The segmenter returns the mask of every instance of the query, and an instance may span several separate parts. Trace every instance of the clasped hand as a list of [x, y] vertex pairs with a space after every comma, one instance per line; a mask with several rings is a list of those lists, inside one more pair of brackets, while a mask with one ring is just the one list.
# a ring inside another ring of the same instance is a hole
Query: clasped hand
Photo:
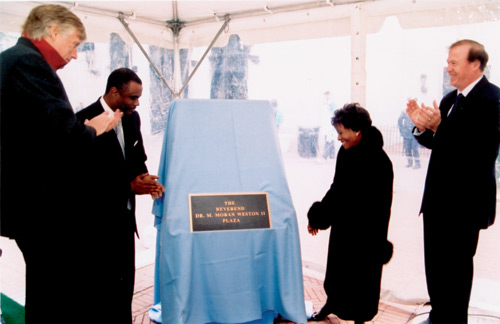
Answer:
[[422, 103], [420, 107], [415, 99], [410, 99], [407, 104], [407, 107], [406, 111], [408, 115], [420, 132], [423, 132], [428, 129], [436, 133], [438, 127], [441, 122], [441, 114], [437, 102], [433, 100], [433, 107], [426, 106]]
[[156, 181], [159, 177], [158, 176], [150, 175], [147, 172], [136, 177], [131, 183], [131, 190], [135, 193], [141, 195], [146, 194], [150, 194], [153, 199], [156, 199], [161, 197], [165, 191], [165, 187]]

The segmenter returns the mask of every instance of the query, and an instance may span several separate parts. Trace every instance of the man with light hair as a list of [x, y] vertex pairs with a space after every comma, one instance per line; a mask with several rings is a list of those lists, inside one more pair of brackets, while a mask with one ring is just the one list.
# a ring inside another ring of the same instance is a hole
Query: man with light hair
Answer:
[[83, 315], [91, 308], [96, 307], [89, 298], [92, 288], [93, 273], [99, 270], [92, 262], [89, 243], [94, 222], [86, 212], [86, 193], [81, 189], [85, 179], [74, 169], [80, 159], [92, 146], [97, 136], [113, 129], [121, 117], [121, 112], [114, 115], [104, 113], [83, 123], [76, 118], [62, 83], [55, 72], [77, 57], [77, 47], [86, 37], [85, 29], [79, 18], [65, 7], [58, 5], [42, 5], [32, 9], [23, 27], [22, 34], [16, 45], [0, 53], [0, 117], [1, 235], [14, 239], [22, 252], [26, 263], [26, 323], [81, 323], [89, 321]]

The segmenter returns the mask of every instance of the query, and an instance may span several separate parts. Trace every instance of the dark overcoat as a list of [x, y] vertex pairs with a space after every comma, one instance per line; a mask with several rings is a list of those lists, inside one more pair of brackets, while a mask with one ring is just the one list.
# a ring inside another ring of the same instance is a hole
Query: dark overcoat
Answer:
[[331, 227], [327, 267], [324, 285], [328, 298], [328, 305], [334, 314], [345, 320], [358, 320], [369, 321], [377, 314], [383, 263], [388, 261], [386, 253], [388, 245], [387, 236], [392, 203], [393, 177], [392, 163], [383, 149], [383, 139], [381, 133], [373, 126], [367, 131], [363, 132], [359, 144], [347, 150], [342, 146], [339, 151], [333, 183], [321, 202], [315, 202], [308, 212], [309, 223], [313, 228], [324, 229]]
[[91, 275], [97, 269], [89, 259], [87, 244], [91, 239], [93, 222], [84, 211], [85, 192], [81, 189], [84, 178], [76, 166], [88, 148], [92, 146], [96, 137], [94, 128], [86, 126], [77, 120], [60, 78], [31, 41], [21, 36], [16, 45], [2, 52], [0, 56], [0, 165], [1, 234], [16, 240], [23, 254], [26, 264], [26, 323], [44, 322], [56, 299], [58, 304], [57, 316], [51, 320], [53, 324], [69, 320], [78, 323], [85, 321], [84, 317], [74, 318], [74, 314], [83, 314], [88, 310], [91, 300], [86, 293], [93, 293]]
[[[61, 80], [39, 51], [28, 39], [21, 37], [16, 45], [3, 52], [0, 57], [1, 67], [0, 95], [1, 151], [1, 235], [13, 238], [23, 237], [27, 239], [42, 232], [47, 238], [63, 234], [79, 209], [81, 202], [80, 190], [81, 178], [74, 164], [84, 154], [84, 149], [92, 145], [96, 137], [95, 130], [80, 123], [75, 116]], [[82, 222], [78, 220], [78, 225], [83, 226]]]

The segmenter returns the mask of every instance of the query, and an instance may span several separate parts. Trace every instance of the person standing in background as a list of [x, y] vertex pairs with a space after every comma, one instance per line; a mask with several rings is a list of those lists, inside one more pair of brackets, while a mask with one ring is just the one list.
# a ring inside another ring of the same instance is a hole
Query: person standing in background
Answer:
[[86, 247], [93, 224], [81, 211], [85, 201], [85, 193], [81, 189], [85, 180], [74, 167], [92, 146], [98, 136], [112, 129], [121, 117], [121, 112], [115, 115], [101, 114], [82, 123], [75, 116], [63, 85], [56, 72], [77, 57], [77, 48], [86, 38], [85, 28], [79, 18], [65, 7], [58, 5], [41, 5], [31, 10], [23, 26], [22, 35], [16, 45], [0, 53], [0, 66], [1, 180], [1, 235], [15, 240], [23, 255], [26, 265], [26, 286], [25, 319], [27, 324], [49, 323], [83, 323], [89, 321], [83, 315], [94, 306], [91, 299], [93, 274], [100, 269], [93, 265]]
[[[473, 259], [477, 248], [480, 230], [485, 229], [492, 225], [495, 219], [496, 197], [495, 165], [500, 143], [500, 88], [489, 82], [483, 74], [488, 62], [488, 55], [483, 45], [475, 41], [466, 39], [458, 41], [450, 46], [446, 70], [450, 77], [450, 84], [457, 89], [445, 95], [439, 105], [434, 100], [433, 107], [417, 104], [416, 100], [410, 100], [407, 105], [407, 112], [415, 125], [414, 134], [419, 143], [432, 150], [429, 163], [420, 213], [423, 213], [425, 266], [427, 286], [432, 309], [427, 323], [440, 324], [462, 324], [468, 322], [468, 309], [473, 280]], [[471, 136], [470, 127], [479, 127], [478, 136]]]
[[[329, 123], [326, 125], [321, 126], [324, 136], [324, 140], [323, 157], [326, 161], [326, 159], [334, 159], [336, 154], [335, 146], [334, 142], [335, 138], [333, 129]], [[333, 116], [336, 109], [336, 105], [331, 98], [331, 94], [329, 90], [324, 93], [325, 99], [323, 110], [323, 114], [328, 118], [322, 118], [322, 120], [330, 121]]]
[[403, 138], [403, 149], [406, 156], [408, 160], [408, 164], [405, 166], [409, 168], [413, 166], [414, 169], [420, 169], [419, 145], [414, 136], [413, 135], [413, 131], [414, 125], [406, 111], [402, 111], [400, 116], [398, 119], [398, 125], [400, 133]]

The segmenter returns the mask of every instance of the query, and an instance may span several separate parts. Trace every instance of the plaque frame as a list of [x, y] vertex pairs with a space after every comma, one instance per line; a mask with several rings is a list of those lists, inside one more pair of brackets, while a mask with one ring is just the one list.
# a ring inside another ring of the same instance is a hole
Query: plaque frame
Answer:
[[[204, 193], [188, 194], [190, 229], [190, 233], [221, 231], [249, 230], [258, 229], [272, 229], [272, 220], [269, 203], [269, 197], [268, 192], [240, 192], [236, 193]], [[200, 201], [194, 203], [193, 200], [201, 199], [212, 199], [212, 205], [208, 207], [204, 206], [201, 209], [195, 205], [200, 204]], [[258, 208], [249, 210], [247, 209], [248, 205], [244, 205], [246, 199], [264, 199], [265, 203], [253, 201], [250, 208]], [[225, 205], [225, 203], [235, 203], [232, 205]], [[204, 221], [204, 224], [200, 225], [200, 221]], [[220, 214], [229, 214], [223, 216]], [[206, 223], [213, 222], [210, 224]], [[211, 214], [211, 216], [206, 215]]]

